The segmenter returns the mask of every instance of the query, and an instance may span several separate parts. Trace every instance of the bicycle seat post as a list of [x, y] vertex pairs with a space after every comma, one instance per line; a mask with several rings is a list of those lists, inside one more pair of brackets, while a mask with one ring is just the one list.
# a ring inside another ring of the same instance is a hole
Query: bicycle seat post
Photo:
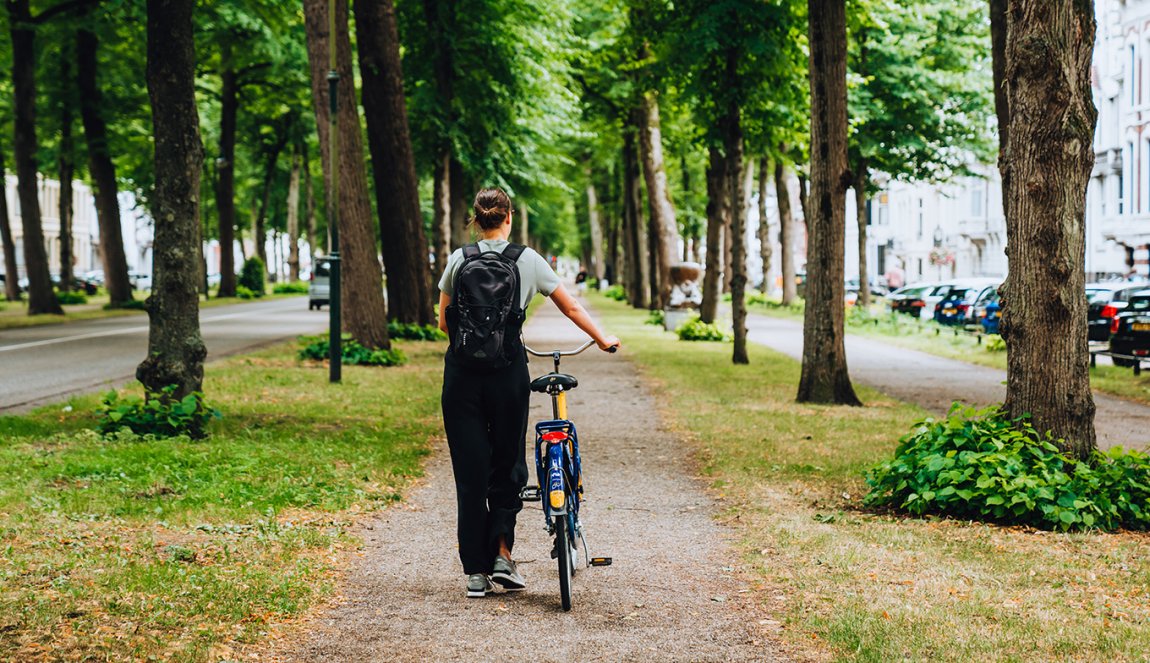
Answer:
[[554, 362], [554, 372], [558, 373], [559, 372], [561, 352], [559, 351], [554, 351], [552, 354]]

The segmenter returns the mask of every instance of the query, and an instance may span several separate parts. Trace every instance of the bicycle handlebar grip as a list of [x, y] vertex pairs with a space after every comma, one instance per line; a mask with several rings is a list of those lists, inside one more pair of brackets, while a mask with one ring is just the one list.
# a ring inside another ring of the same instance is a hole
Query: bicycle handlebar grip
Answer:
[[618, 351], [619, 347], [618, 345], [614, 345], [610, 347], [606, 350], [610, 353], [615, 353]]

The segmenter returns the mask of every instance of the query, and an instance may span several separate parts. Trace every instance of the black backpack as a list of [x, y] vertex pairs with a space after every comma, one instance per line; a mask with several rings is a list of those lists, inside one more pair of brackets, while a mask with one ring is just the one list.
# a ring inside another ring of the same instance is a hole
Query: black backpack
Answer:
[[520, 301], [520, 273], [516, 262], [526, 247], [511, 243], [501, 252], [480, 250], [478, 243], [463, 246], [463, 261], [455, 273], [451, 303], [445, 312], [450, 338], [450, 355], [459, 363], [469, 368], [494, 370], [509, 366], [516, 356], [523, 353], [520, 332], [525, 316]]

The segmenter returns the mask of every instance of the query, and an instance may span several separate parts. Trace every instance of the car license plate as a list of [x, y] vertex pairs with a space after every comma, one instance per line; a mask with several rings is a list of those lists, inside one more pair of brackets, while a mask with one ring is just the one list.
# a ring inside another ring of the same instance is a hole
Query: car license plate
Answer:
[[1132, 323], [1132, 330], [1136, 332], [1150, 332], [1150, 323], [1141, 322], [1137, 323]]
[[954, 308], [947, 308], [942, 311], [946, 315], [952, 315], [956, 314], [957, 310]]

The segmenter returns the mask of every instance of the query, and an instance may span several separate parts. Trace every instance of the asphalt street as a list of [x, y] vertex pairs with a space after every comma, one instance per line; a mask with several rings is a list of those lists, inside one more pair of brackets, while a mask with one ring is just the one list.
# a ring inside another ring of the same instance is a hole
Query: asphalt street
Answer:
[[[1005, 398], [1005, 371], [940, 357], [848, 333], [846, 339], [847, 362], [852, 379], [904, 401], [914, 403], [937, 415], [945, 414], [954, 400], [981, 407], [1002, 402]], [[1095, 423], [1099, 447], [1104, 449], [1116, 446], [1131, 448], [1146, 448], [1150, 442], [1146, 432], [1150, 429], [1150, 407], [1095, 392], [1094, 396], [1097, 409]], [[802, 355], [802, 324], [796, 321], [748, 314], [748, 340], [771, 348], [800, 360]]]
[[[136, 367], [146, 354], [148, 322], [146, 315], [140, 315], [0, 331], [0, 413], [16, 413], [79, 393], [103, 390], [133, 379]], [[306, 297], [292, 298], [208, 308], [201, 311], [201, 330], [208, 352], [208, 361], [302, 334], [315, 333], [327, 329], [328, 311], [308, 311]]]

